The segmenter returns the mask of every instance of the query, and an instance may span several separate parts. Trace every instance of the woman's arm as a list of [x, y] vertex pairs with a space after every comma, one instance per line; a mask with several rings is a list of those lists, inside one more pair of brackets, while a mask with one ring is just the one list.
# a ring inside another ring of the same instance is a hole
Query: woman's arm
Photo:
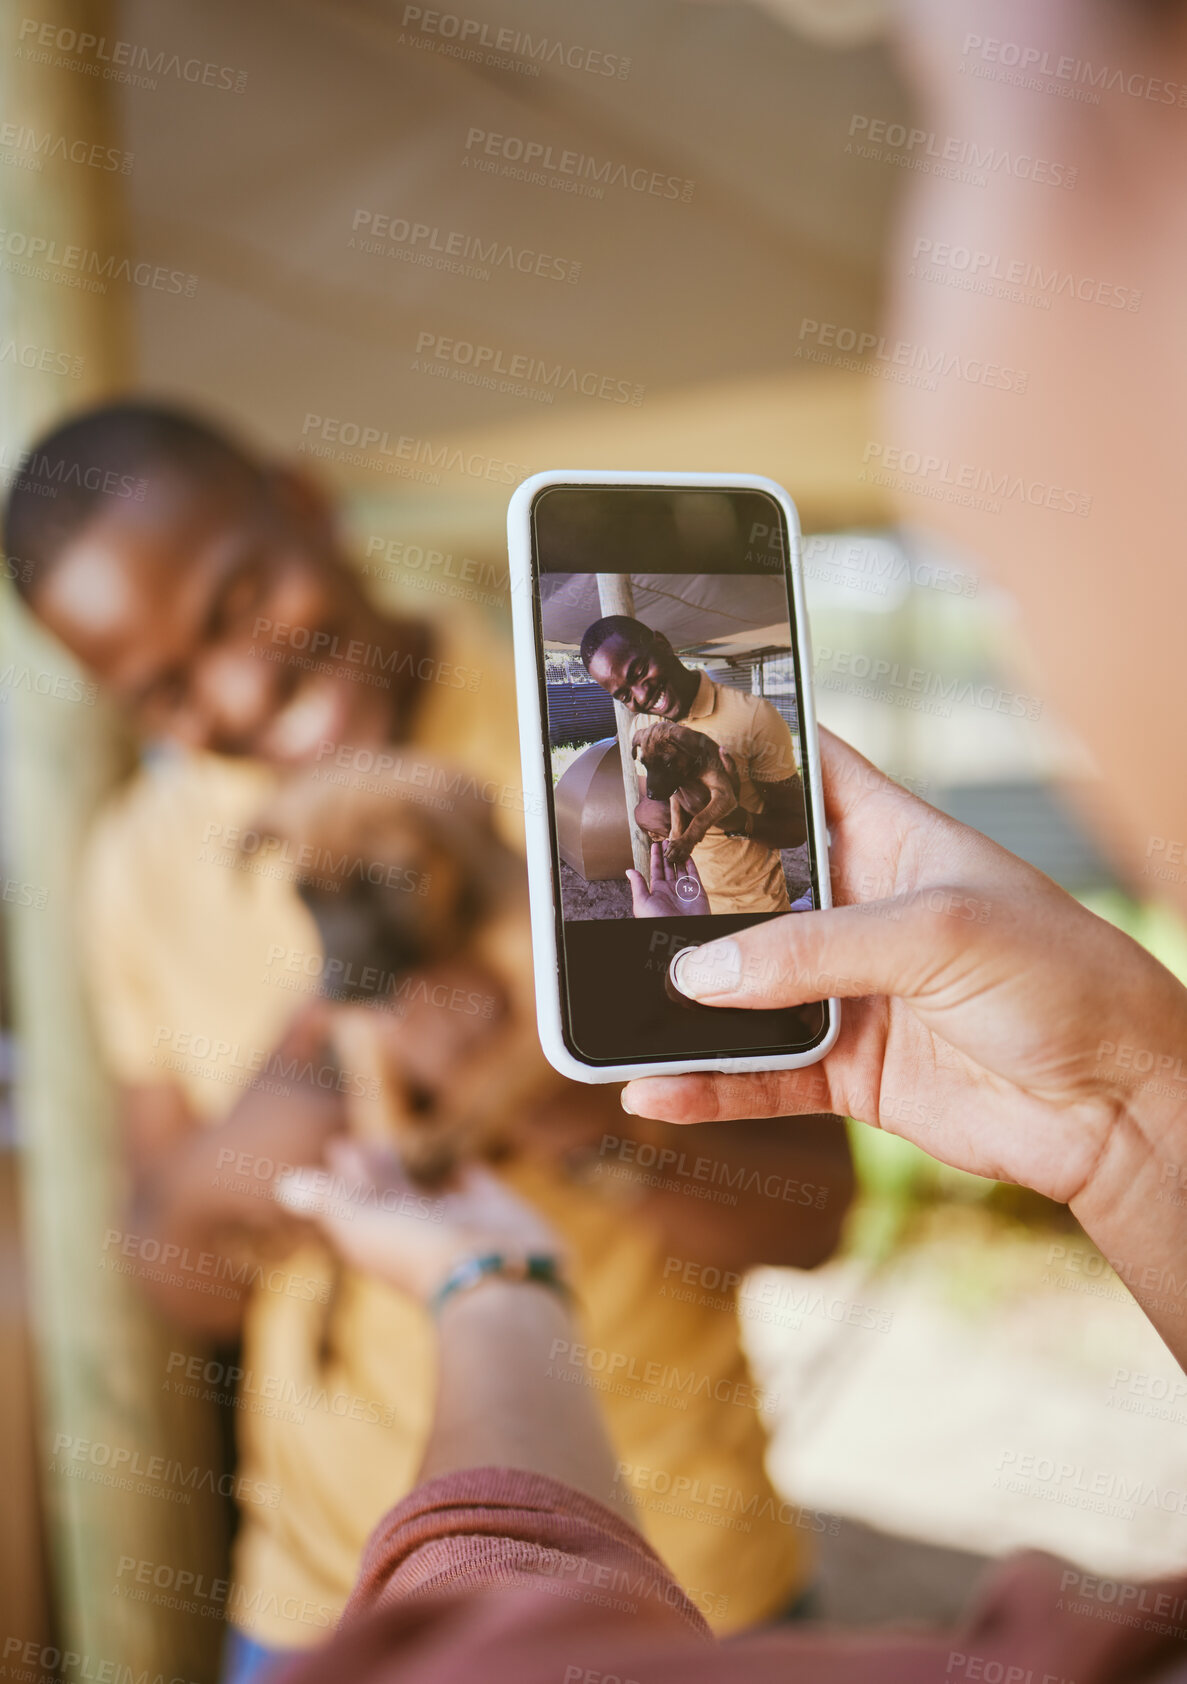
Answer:
[[912, 1140], [935, 1158], [977, 1174], [1020, 1183], [1070, 1205], [1181, 1362], [1187, 1363], [1187, 1198], [1174, 1195], [1174, 1166], [1187, 1163], [1187, 989], [1134, 941], [1081, 906], [1038, 871], [899, 788], [830, 733], [821, 732], [836, 908], [774, 919], [704, 948], [681, 964], [681, 986], [704, 1004], [760, 1007], [795, 1004], [831, 995], [845, 998], [840, 1039], [823, 1062], [804, 1070], [741, 1076], [652, 1077], [628, 1084], [622, 1102], [632, 1112], [678, 1123], [835, 1110]]
[[449, 1297], [438, 1315], [439, 1354], [437, 1407], [418, 1478], [420, 1483], [471, 1467], [508, 1467], [548, 1476], [620, 1509], [625, 1492], [614, 1485], [615, 1462], [593, 1391], [572, 1382], [573, 1369], [555, 1360], [558, 1349], [568, 1349], [576, 1335], [573, 1315], [556, 1292], [546, 1286], [491, 1277], [475, 1288]]
[[[1091, 1177], [1069, 1204], [1074, 1214], [1153, 1324], [1181, 1366], [1187, 1369], [1187, 1102], [1174, 1103], [1163, 1096], [1138, 1091], [1122, 1109]], [[1167, 1060], [1187, 1076], [1187, 1014], [1180, 1014], [1176, 1054]], [[1146, 1087], [1158, 1087], [1156, 1077]]]

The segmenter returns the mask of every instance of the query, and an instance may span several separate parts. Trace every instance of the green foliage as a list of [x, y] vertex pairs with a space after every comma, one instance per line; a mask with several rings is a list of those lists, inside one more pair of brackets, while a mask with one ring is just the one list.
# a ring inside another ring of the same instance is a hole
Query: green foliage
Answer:
[[939, 1204], [982, 1205], [993, 1196], [997, 1183], [938, 1163], [920, 1148], [898, 1137], [851, 1120], [849, 1130], [857, 1173], [859, 1193], [846, 1233], [846, 1250], [876, 1263], [884, 1260], [909, 1240], [920, 1213]]
[[573, 760], [582, 753], [587, 744], [558, 744], [551, 749], [551, 767], [553, 783], [555, 784]]

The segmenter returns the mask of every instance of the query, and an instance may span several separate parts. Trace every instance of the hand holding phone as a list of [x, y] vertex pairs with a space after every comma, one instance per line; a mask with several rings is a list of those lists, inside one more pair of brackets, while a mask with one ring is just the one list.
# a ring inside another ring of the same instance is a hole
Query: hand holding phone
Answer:
[[[1185, 1116], [1174, 1089], [1187, 1086], [1187, 991], [1156, 959], [1026, 862], [902, 788], [834, 734], [824, 731], [821, 750], [828, 780], [838, 906], [830, 911], [753, 928], [687, 956], [681, 984], [710, 1010], [716, 1001], [764, 1009], [802, 994], [805, 977], [828, 972], [849, 1001], [848, 1036], [815, 1071], [724, 1083], [647, 1080], [631, 1086], [623, 1100], [641, 1116], [674, 1122], [799, 1115], [827, 1109], [904, 1137], [952, 1167], [1023, 1184], [1064, 1203], [1091, 1178], [1126, 1106]], [[1151, 1051], [1145, 1077], [1133, 1064], [1133, 1051], [1143, 1046], [1166, 1048], [1162, 1061]]]

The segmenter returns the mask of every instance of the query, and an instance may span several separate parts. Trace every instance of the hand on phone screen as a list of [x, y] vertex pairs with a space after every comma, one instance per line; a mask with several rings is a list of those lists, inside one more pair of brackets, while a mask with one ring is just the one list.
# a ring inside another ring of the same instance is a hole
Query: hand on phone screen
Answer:
[[628, 869], [626, 875], [631, 887], [633, 917], [637, 918], [688, 915], [709, 915], [710, 907], [694, 861], [691, 857], [679, 868], [674, 867], [666, 855], [663, 844], [653, 841], [650, 852], [650, 882], [636, 869]]

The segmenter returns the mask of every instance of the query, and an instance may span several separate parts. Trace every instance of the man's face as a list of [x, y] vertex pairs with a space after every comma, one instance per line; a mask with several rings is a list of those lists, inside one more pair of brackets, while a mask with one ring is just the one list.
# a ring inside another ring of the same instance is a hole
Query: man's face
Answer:
[[278, 765], [309, 761], [324, 741], [377, 741], [390, 721], [391, 695], [383, 685], [368, 684], [365, 649], [375, 621], [333, 550], [328, 523], [314, 499], [281, 482], [257, 482], [246, 475], [195, 483], [175, 474], [153, 479], [143, 503], [112, 499], [65, 547], [33, 603], [41, 618], [129, 711], [145, 734], [220, 753], [253, 756]]
[[653, 632], [648, 640], [638, 642], [618, 634], [611, 635], [598, 649], [590, 660], [588, 671], [591, 678], [633, 714], [650, 714], [675, 721], [685, 717], [688, 703], [680, 699], [687, 687], [687, 672], [664, 635]]

